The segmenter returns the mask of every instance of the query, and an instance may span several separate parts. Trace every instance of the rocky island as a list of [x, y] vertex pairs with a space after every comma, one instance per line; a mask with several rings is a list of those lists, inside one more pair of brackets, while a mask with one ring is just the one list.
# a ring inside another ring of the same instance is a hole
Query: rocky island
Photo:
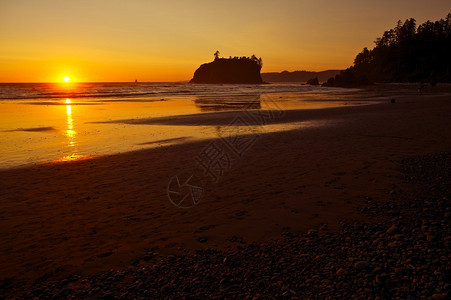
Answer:
[[260, 72], [262, 67], [262, 58], [257, 58], [254, 54], [250, 57], [239, 57], [219, 58], [219, 50], [214, 54], [216, 58], [212, 62], [203, 64], [196, 70], [193, 77], [189, 83], [216, 84], [259, 84], [263, 83]]

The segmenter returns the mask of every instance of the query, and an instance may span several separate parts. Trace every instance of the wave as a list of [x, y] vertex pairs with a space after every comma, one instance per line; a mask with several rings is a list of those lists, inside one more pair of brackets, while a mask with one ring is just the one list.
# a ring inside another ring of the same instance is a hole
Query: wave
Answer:
[[138, 99], [144, 97], [206, 95], [241, 95], [271, 93], [290, 93], [294, 92], [303, 93], [337, 93], [336, 89], [307, 86], [296, 83], [290, 84], [237, 85], [235, 84], [205, 85], [199, 84], [175, 83], [171, 84], [165, 83], [85, 83], [73, 84], [66, 86], [61, 84], [41, 83], [21, 83], [6, 84], [0, 84], [0, 100], [7, 100], [66, 99], [119, 99]]

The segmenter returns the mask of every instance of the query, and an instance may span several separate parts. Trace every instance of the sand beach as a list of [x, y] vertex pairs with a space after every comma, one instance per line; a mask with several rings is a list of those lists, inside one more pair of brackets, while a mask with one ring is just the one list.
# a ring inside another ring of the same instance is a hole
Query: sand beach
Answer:
[[[247, 132], [252, 126], [243, 126], [248, 138], [255, 137], [251, 146], [239, 155], [230, 159], [215, 179], [199, 166], [199, 157], [220, 139], [186, 140], [167, 145], [164, 140], [154, 148], [77, 160], [44, 163], [0, 170], [0, 252], [1, 282], [4, 295], [19, 295], [33, 286], [60, 281], [75, 275], [83, 278], [111, 270], [123, 270], [160, 263], [169, 257], [193, 256], [199, 250], [230, 251], [236, 255], [250, 244], [267, 244], [283, 238], [284, 234], [301, 235], [327, 229], [327, 234], [339, 234], [341, 226], [355, 222], [390, 225], [391, 215], [362, 213], [362, 208], [369, 204], [382, 205], [398, 198], [405, 200], [413, 196], [420, 185], [405, 181], [400, 162], [406, 159], [449, 152], [451, 148], [451, 99], [449, 94], [397, 95], [393, 104], [388, 98], [366, 105], [313, 109], [285, 110], [280, 116], [266, 119], [267, 125], [288, 126], [297, 123], [298, 128], [273, 132], [255, 131], [251, 134]], [[178, 118], [164, 117], [117, 122], [137, 122], [141, 124], [191, 126], [201, 125], [234, 127], [231, 122], [238, 112], [190, 113]], [[168, 197], [169, 183], [177, 174], [194, 174], [203, 191], [194, 207], [187, 209], [176, 207]]]

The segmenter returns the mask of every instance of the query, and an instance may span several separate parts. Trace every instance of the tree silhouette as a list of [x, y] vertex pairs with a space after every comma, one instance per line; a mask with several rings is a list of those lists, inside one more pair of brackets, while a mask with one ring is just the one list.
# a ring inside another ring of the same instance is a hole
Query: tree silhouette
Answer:
[[253, 54], [250, 59], [255, 62], [261, 67], [262, 65], [262, 59], [261, 57], [259, 58], [256, 57], [255, 54]]
[[446, 18], [434, 22], [428, 21], [422, 24], [417, 29], [415, 18], [408, 19], [403, 23], [399, 20], [396, 27], [387, 31], [375, 41], [375, 47], [371, 50], [365, 48], [355, 58], [354, 65], [342, 72], [334, 78], [330, 79], [325, 85], [350, 87], [373, 82], [429, 82], [433, 84], [437, 82], [451, 82], [451, 13]]

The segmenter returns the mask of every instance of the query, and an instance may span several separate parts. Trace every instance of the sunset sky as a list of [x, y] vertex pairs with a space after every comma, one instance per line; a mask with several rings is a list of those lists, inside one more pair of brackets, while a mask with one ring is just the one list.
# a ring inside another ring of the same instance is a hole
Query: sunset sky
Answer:
[[372, 47], [374, 40], [386, 30], [395, 26], [398, 19], [415, 18], [417, 23], [444, 18], [451, 9], [451, 1], [387, 0], [282, 0], [278, 1], [256, 0], [191, 0], [70, 0], [0, 0], [0, 82], [46, 82], [61, 81], [64, 76], [68, 76], [74, 81], [167, 81], [189, 80], [197, 67], [202, 63], [211, 61], [216, 50], [220, 51], [222, 56], [249, 56], [253, 54], [263, 58], [263, 72], [279, 71], [341, 69], [351, 65], [356, 54], [364, 47]]

